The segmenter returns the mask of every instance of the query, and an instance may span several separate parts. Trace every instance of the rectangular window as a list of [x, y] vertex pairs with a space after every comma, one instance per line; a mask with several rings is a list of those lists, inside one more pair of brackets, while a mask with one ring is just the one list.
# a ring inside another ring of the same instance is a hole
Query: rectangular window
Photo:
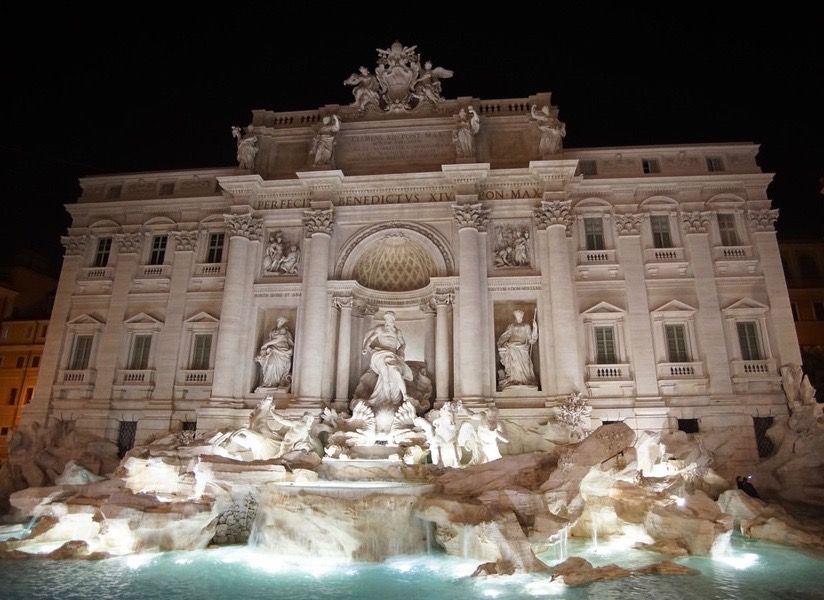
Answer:
[[190, 369], [195, 370], [208, 370], [210, 367], [210, 357], [212, 341], [212, 334], [195, 334], [193, 340], [192, 353], [190, 365]]
[[653, 242], [655, 248], [672, 248], [672, 241], [670, 229], [669, 217], [665, 216], [654, 216], [656, 215], [650, 217], [651, 228], [652, 232]]
[[606, 327], [603, 326], [594, 328], [596, 347], [596, 364], [614, 364], [618, 363], [615, 344], [614, 328], [610, 326]]
[[721, 172], [725, 171], [724, 163], [720, 157], [706, 157], [706, 162], [707, 168], [709, 172]]
[[209, 240], [206, 263], [218, 263], [222, 262], [225, 235], [222, 233], [214, 233], [209, 235]]
[[100, 238], [98, 242], [94, 260], [94, 267], [104, 267], [108, 265], [109, 258], [112, 244], [112, 238]]
[[78, 335], [75, 338], [69, 363], [69, 370], [83, 370], [88, 368], [89, 361], [92, 347], [93, 335]]
[[12, 406], [16, 404], [17, 399], [18, 389], [16, 388], [11, 388], [9, 391], [8, 401], [7, 403]]
[[603, 218], [584, 218], [584, 223], [586, 246], [586, 250], [602, 250], [605, 248], [603, 223]]
[[24, 367], [25, 363], [25, 357], [23, 356], [18, 356], [16, 360], [16, 368], [20, 369]]
[[128, 451], [134, 447], [137, 425], [137, 421], [121, 421], [119, 426], [118, 437], [118, 455], [121, 459]]
[[160, 265], [164, 264], [167, 244], [168, 240], [168, 236], [165, 235], [153, 236], [152, 245], [149, 264], [154, 265]]
[[33, 397], [34, 388], [28, 387], [30, 388], [26, 388], [25, 399], [25, 403], [28, 404], [30, 403]]
[[597, 176], [597, 161], [593, 160], [579, 160], [578, 166], [578, 170], [581, 175], [588, 176]]
[[739, 242], [736, 228], [735, 215], [727, 213], [718, 213], [717, 218], [718, 225], [722, 246], [738, 246]]
[[698, 419], [692, 418], [694, 419], [678, 419], [678, 430], [687, 433], [698, 433], [700, 429], [699, 428], [699, 423]]
[[31, 360], [31, 368], [38, 368], [40, 363], [40, 357], [38, 354], [37, 356], [33, 356]]
[[762, 360], [763, 358], [759, 340], [757, 323], [750, 321], [737, 323], [737, 329], [742, 358], [744, 360]]
[[122, 191], [122, 185], [116, 185], [110, 187], [107, 192], [107, 199], [116, 199], [120, 198]]
[[195, 421], [183, 421], [182, 424], [182, 431], [190, 431], [195, 432], [197, 428], [197, 422]]
[[10, 429], [8, 427], [4, 427], [0, 428], [0, 436], [6, 437]]
[[813, 309], [814, 319], [817, 321], [824, 321], [824, 302], [819, 301], [815, 301], [813, 304]]
[[642, 166], [644, 174], [654, 174], [660, 172], [660, 166], [658, 160], [653, 158], [648, 159], [642, 159]]
[[666, 337], [668, 361], [672, 363], [677, 363], [690, 362], [690, 358], [686, 338], [686, 327], [682, 324], [669, 324], [664, 327]]
[[173, 195], [174, 191], [175, 183], [163, 183], [160, 185], [159, 196], [169, 196]]
[[133, 370], [144, 370], [148, 368], [149, 358], [152, 336], [145, 334], [133, 336], [131, 351], [129, 358], [128, 369]]

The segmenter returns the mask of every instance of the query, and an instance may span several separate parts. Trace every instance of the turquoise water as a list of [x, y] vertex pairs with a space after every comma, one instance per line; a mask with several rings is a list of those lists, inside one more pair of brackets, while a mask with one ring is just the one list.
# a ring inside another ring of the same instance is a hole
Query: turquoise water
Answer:
[[[592, 584], [581, 588], [567, 588], [537, 576], [495, 577], [475, 580], [469, 577], [478, 562], [442, 556], [398, 557], [379, 565], [304, 561], [290, 563], [279, 557], [242, 547], [136, 556], [95, 562], [77, 561], [0, 561], [0, 599], [95, 599], [200, 600], [213, 598], [262, 599], [350, 599], [457, 600], [483, 598], [520, 599], [536, 597], [611, 600], [639, 597], [652, 600], [709, 599], [780, 599], [793, 600], [824, 599], [824, 560], [783, 547], [734, 538], [729, 555], [725, 559], [690, 558], [677, 561], [702, 571], [698, 576], [647, 576]], [[597, 565], [615, 562], [624, 567], [656, 561], [656, 555], [602, 545], [596, 553], [588, 543], [571, 542], [569, 552], [583, 556]]]

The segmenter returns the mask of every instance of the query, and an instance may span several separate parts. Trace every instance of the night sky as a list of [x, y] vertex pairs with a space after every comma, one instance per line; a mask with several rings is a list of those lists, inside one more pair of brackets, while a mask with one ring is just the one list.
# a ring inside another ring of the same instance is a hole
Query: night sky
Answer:
[[587, 9], [571, 12], [553, 3], [499, 3], [495, 14], [474, 8], [445, 15], [437, 5], [408, 3], [380, 4], [369, 10], [350, 2], [345, 16], [317, 9], [303, 14], [277, 3], [246, 3], [221, 12], [199, 5], [186, 17], [120, 5], [116, 14], [36, 7], [37, 13], [2, 8], [4, 132], [0, 145], [5, 184], [0, 262], [7, 263], [30, 247], [56, 266], [62, 253], [59, 237], [70, 223], [62, 205], [76, 200], [80, 175], [234, 165], [235, 145], [229, 126], [249, 124], [252, 109], [295, 110], [352, 102], [351, 90], [341, 84], [361, 64], [374, 69], [377, 48], [386, 48], [397, 38], [406, 45], [417, 44], [423, 59], [455, 71], [454, 78], [443, 83], [444, 97], [515, 98], [550, 90], [567, 128], [566, 147], [742, 141], [764, 144], [758, 159], [763, 170], [777, 174], [769, 193], [782, 214], [778, 224], [781, 237], [823, 238], [824, 200], [817, 181], [824, 175], [824, 21], [820, 12], [761, 10], [750, 3], [742, 14], [726, 13], [714, 6], [698, 15], [691, 4], [658, 3], [655, 8]]

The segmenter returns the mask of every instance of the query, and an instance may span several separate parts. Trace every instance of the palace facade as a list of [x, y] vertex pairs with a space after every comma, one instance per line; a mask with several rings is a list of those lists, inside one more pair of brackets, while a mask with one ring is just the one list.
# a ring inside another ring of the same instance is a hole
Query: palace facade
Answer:
[[[247, 128], [235, 128], [239, 167], [85, 177], [79, 202], [67, 205], [73, 223], [64, 241], [66, 252], [35, 393], [23, 420], [76, 419], [78, 427], [121, 442], [121, 449], [172, 429], [206, 430], [247, 421], [249, 409], [271, 395], [283, 415], [350, 406], [371, 367], [363, 339], [391, 311], [405, 343], [401, 353], [414, 372], [415, 393], [435, 404], [458, 398], [467, 406], [496, 407], [512, 441], [508, 451], [519, 451], [569, 394], [582, 392], [596, 421], [624, 421], [635, 429], [696, 431], [733, 469], [757, 461], [757, 437], [772, 416], [786, 413], [779, 366], [801, 361], [767, 190], [772, 177], [756, 165], [757, 146], [748, 143], [571, 149], [560, 146], [565, 131], [548, 92], [516, 100], [441, 99], [439, 80], [451, 72], [421, 66], [394, 46], [381, 57], [375, 75], [412, 78], [406, 92], [354, 76], [355, 103], [299, 112], [255, 111]], [[516, 310], [529, 327], [516, 370], [505, 356], [506, 341], [517, 328]], [[280, 327], [281, 362], [264, 382], [264, 347]]]

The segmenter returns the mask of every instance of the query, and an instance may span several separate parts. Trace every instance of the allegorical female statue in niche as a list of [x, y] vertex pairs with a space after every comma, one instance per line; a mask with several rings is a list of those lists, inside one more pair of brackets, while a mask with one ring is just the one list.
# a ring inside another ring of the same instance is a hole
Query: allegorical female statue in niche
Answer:
[[271, 330], [268, 340], [261, 346], [259, 354], [255, 359], [261, 366], [261, 387], [277, 388], [288, 392], [291, 382], [291, 371], [294, 342], [292, 334], [285, 326], [289, 319], [283, 317], [278, 317], [275, 328]]
[[523, 323], [524, 311], [516, 310], [512, 313], [516, 321], [509, 324], [507, 328], [497, 341], [498, 355], [503, 368], [503, 373], [499, 380], [499, 390], [514, 386], [528, 386], [533, 387], [537, 385], [531, 356], [533, 345], [538, 341], [538, 330], [537, 321], [533, 315], [533, 324]]

